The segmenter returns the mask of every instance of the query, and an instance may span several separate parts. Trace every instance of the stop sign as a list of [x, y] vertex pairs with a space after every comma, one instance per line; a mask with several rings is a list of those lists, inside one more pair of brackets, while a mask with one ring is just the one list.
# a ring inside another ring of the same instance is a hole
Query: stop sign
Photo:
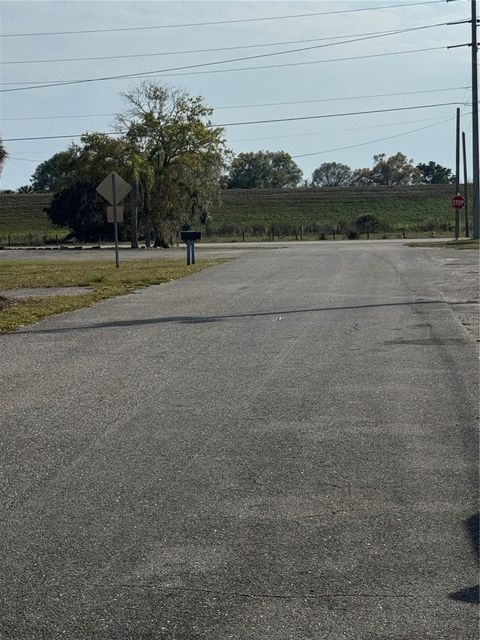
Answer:
[[453, 208], [457, 209], [462, 209], [464, 206], [465, 202], [464, 197], [460, 195], [457, 195], [452, 198], [452, 204]]

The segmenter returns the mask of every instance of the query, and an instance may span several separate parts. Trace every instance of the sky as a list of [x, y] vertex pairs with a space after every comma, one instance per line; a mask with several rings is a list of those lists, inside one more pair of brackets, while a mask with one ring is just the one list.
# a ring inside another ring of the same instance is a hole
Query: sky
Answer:
[[[455, 162], [455, 110], [460, 107], [469, 153], [471, 148], [471, 81], [470, 48], [446, 48], [470, 42], [470, 24], [444, 26], [444, 23], [469, 19], [469, 1], [370, 0], [260, 1], [256, 0], [182, 1], [46, 1], [3, 1], [0, 6], [1, 29], [0, 52], [0, 135], [9, 154], [1, 179], [1, 189], [15, 189], [28, 183], [37, 165], [80, 138], [74, 136], [89, 131], [113, 131], [114, 114], [123, 109], [122, 93], [139, 83], [135, 78], [95, 80], [109, 75], [140, 74], [200, 96], [213, 108], [212, 122], [225, 126], [225, 138], [232, 152], [284, 150], [292, 155], [307, 179], [322, 162], [340, 162], [355, 168], [371, 166], [374, 154], [403, 152], [416, 163], [432, 160], [453, 169]], [[93, 82], [40, 87], [35, 85], [86, 79]], [[10, 140], [14, 138], [38, 138], [50, 136], [69, 136], [55, 139]], [[361, 111], [377, 111], [369, 114], [338, 115]], [[51, 34], [66, 31], [89, 31], [85, 33]], [[284, 119], [280, 122], [242, 123]], [[381, 33], [409, 29], [401, 34]], [[191, 67], [216, 62], [221, 64]]]

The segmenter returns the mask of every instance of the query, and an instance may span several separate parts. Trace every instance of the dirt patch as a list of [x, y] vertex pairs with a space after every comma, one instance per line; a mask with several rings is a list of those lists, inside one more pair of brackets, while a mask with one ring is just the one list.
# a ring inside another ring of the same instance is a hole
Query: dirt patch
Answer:
[[17, 299], [0, 296], [0, 312], [14, 306], [16, 306], [20, 303]]
[[74, 286], [70, 287], [51, 287], [31, 288], [11, 289], [13, 290], [0, 291], [0, 298], [12, 300], [13, 299], [21, 299], [35, 297], [65, 296], [74, 295], [79, 295], [89, 293], [93, 290], [88, 287], [83, 287]]

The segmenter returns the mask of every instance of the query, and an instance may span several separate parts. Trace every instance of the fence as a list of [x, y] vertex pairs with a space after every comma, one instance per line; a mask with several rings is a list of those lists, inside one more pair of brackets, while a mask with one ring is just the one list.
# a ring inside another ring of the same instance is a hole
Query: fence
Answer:
[[31, 232], [33, 233], [17, 234], [19, 233], [0, 235], [0, 247], [21, 246], [59, 245], [64, 239], [64, 235], [59, 236], [57, 233], [56, 235], [41, 233], [37, 233]]

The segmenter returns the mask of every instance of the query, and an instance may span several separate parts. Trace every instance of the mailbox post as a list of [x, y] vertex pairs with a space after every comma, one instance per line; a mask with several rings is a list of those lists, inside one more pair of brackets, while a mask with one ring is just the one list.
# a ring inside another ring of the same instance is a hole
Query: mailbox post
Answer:
[[193, 231], [181, 231], [181, 239], [186, 242], [187, 254], [187, 265], [195, 264], [195, 241], [201, 239], [201, 232]]

